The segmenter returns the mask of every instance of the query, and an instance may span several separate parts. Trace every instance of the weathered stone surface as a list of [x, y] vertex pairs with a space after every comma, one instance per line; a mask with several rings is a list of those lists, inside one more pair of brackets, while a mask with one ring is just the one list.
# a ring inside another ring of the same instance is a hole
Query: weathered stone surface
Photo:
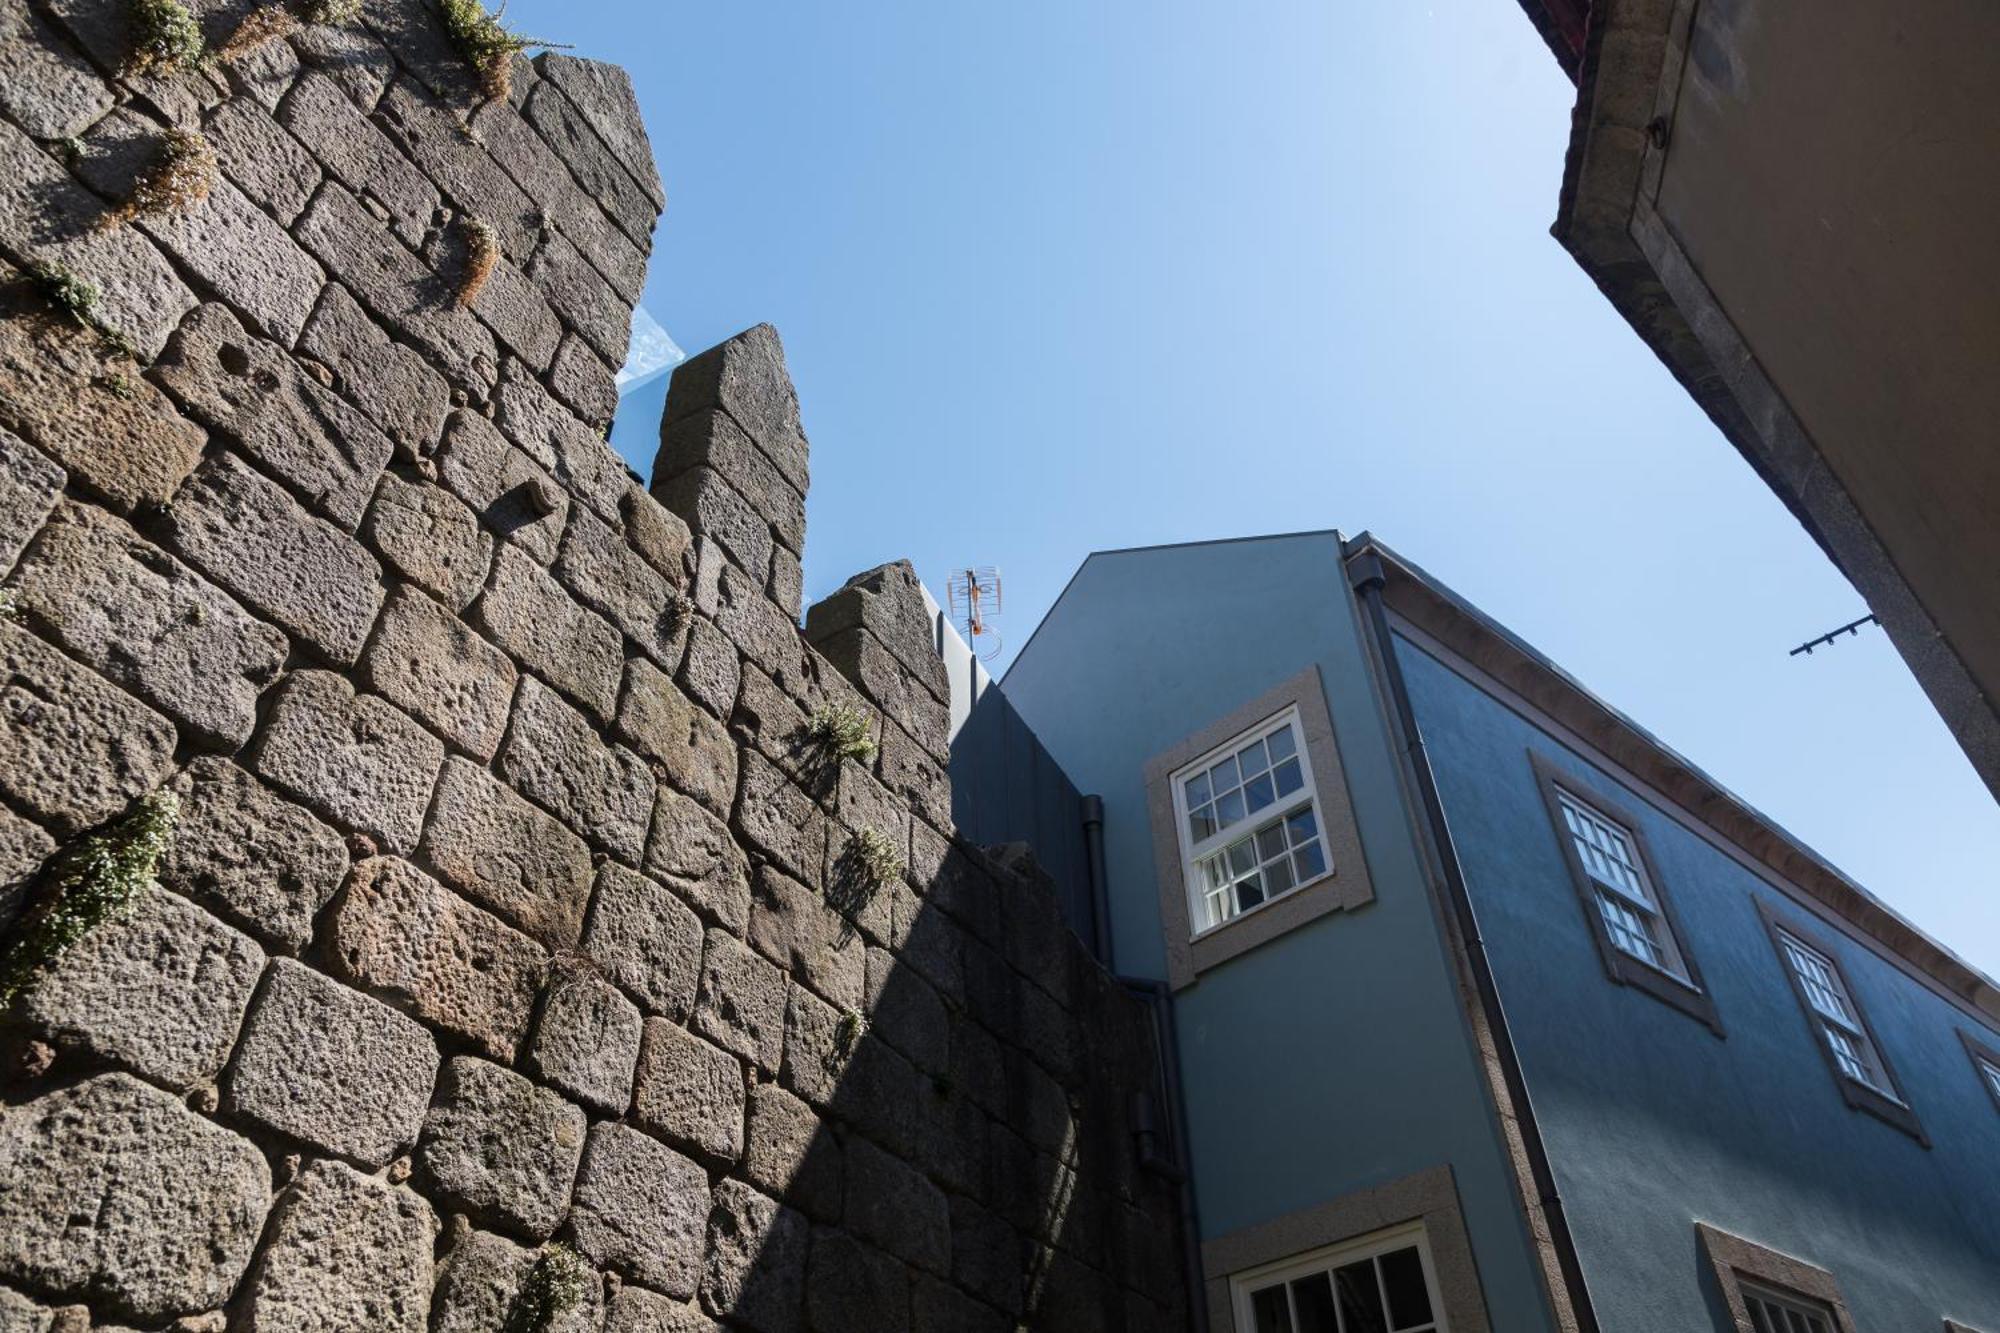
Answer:
[[523, 113], [566, 164], [585, 193], [598, 201], [612, 219], [642, 249], [649, 245], [651, 231], [661, 209], [644, 193], [572, 103], [552, 85], [539, 82], [524, 104]]
[[312, 1162], [281, 1198], [243, 1312], [243, 1327], [253, 1333], [338, 1333], [362, 1329], [387, 1333], [424, 1333], [432, 1286], [432, 1246], [437, 1223], [428, 1204], [414, 1193], [361, 1175], [338, 1162]]
[[949, 1027], [946, 1010], [936, 990], [888, 950], [871, 946], [867, 951], [867, 1005], [873, 1031], [920, 1068], [938, 1075], [946, 1071], [949, 1053]]
[[25, 4], [9, 4], [0, 10], [0, 111], [35, 138], [55, 141], [75, 136], [112, 107], [112, 91], [88, 64]]
[[253, 771], [342, 827], [367, 834], [389, 850], [406, 851], [415, 846], [434, 782], [445, 755], [443, 744], [381, 698], [356, 693], [345, 679], [327, 672], [300, 671], [285, 679], [251, 760]]
[[176, 741], [169, 721], [11, 622], [0, 620], [0, 792], [33, 816], [66, 834], [99, 824], [168, 777]]
[[423, 721], [448, 741], [483, 761], [491, 758], [503, 735], [517, 675], [510, 660], [427, 594], [401, 585], [391, 593], [358, 670], [358, 680]]
[[[470, 308], [492, 329], [505, 350], [527, 365], [533, 374], [547, 371], [563, 335], [563, 326], [537, 286], [507, 258], [497, 258], [471, 301]], [[457, 284], [473, 263], [472, 235], [465, 227], [453, 226], [434, 231], [421, 253], [433, 268]]]
[[760, 592], [768, 576], [773, 546], [771, 524], [719, 473], [708, 467], [694, 467], [667, 476], [655, 476], [650, 493], [667, 509], [684, 520], [694, 535], [715, 540], [734, 562], [747, 570]]
[[508, 442], [490, 422], [476, 414], [463, 411], [452, 413], [439, 463], [441, 480], [472, 507], [491, 530], [544, 565], [554, 559], [570, 506], [569, 497], [542, 466]]
[[611, 1297], [603, 1333], [720, 1333], [721, 1327], [695, 1304], [669, 1299], [634, 1285], [625, 1285]]
[[798, 557], [781, 545], [773, 548], [771, 570], [765, 587], [770, 599], [790, 621], [797, 623], [803, 604], [803, 569]]
[[436, 451], [450, 404], [450, 387], [414, 348], [392, 341], [368, 317], [344, 286], [329, 282], [301, 335], [299, 349], [323, 361], [338, 376], [337, 388], [370, 415], [408, 460], [421, 459]]
[[951, 1224], [945, 1195], [914, 1169], [865, 1140], [857, 1138], [848, 1142], [845, 1162], [847, 1186], [846, 1225], [857, 1234], [909, 1262], [941, 1276], [950, 1276]]
[[838, 1007], [862, 1008], [865, 973], [873, 967], [865, 941], [854, 926], [803, 885], [770, 865], [759, 865], [753, 879], [753, 903], [748, 939], [756, 950]]
[[811, 699], [819, 688], [823, 668], [803, 639], [797, 624], [768, 597], [762, 585], [735, 568], [725, 564], [714, 582], [714, 597], [710, 612], [717, 626], [786, 693], [799, 700]]
[[289, 227], [305, 207], [322, 176], [320, 162], [255, 101], [238, 98], [222, 104], [204, 129], [215, 150], [222, 169], [244, 194]]
[[[131, 224], [159, 244], [208, 291], [232, 306], [260, 330], [288, 345], [295, 343], [325, 278], [319, 264], [227, 178], [216, 179], [206, 197], [184, 208], [143, 214]], [[92, 186], [113, 199], [124, 199], [159, 158], [164, 127], [126, 107], [108, 116], [89, 132], [78, 170]]]
[[365, 28], [351, 24], [317, 24], [305, 26], [291, 36], [290, 43], [304, 62], [318, 69], [337, 84], [359, 108], [373, 109], [394, 73], [397, 64], [391, 52]]
[[665, 578], [624, 541], [620, 533], [583, 508], [572, 514], [555, 567], [556, 576], [585, 603], [602, 614], [636, 643], [642, 651], [669, 671], [678, 665], [686, 636], [687, 607]]
[[782, 346], [775, 328], [763, 323], [687, 360], [674, 371], [665, 418], [670, 423], [714, 407], [726, 412], [750, 437], [800, 495], [808, 493], [808, 445], [800, 421], [798, 400], [785, 365]]
[[388, 223], [374, 218], [343, 185], [326, 181], [295, 228], [295, 234], [377, 317], [400, 329], [431, 357], [434, 368], [459, 387], [483, 400], [498, 371], [498, 352], [492, 336], [476, 317], [452, 303], [446, 283], [392, 234]]
[[444, 881], [550, 947], [567, 948], [577, 944], [591, 892], [590, 851], [580, 838], [477, 766], [455, 757], [446, 760], [421, 847], [422, 856]]
[[783, 1199], [817, 1221], [837, 1220], [841, 1211], [841, 1143], [802, 1100], [775, 1083], [761, 1083], [751, 1091], [743, 1170], [748, 1179], [769, 1195]]
[[548, 233], [527, 269], [528, 275], [566, 324], [580, 335], [607, 362], [622, 363], [626, 357], [630, 334], [631, 306], [561, 233]]
[[400, 153], [394, 144], [329, 77], [314, 70], [299, 77], [277, 111], [278, 118], [315, 156], [322, 165], [356, 194], [370, 197], [386, 209], [396, 232], [413, 246], [421, 240], [439, 201], [437, 188]]
[[826, 1108], [835, 1095], [859, 1045], [866, 1020], [856, 1011], [843, 1012], [822, 1000], [800, 984], [789, 985], [785, 1023], [783, 1064], [780, 1071], [782, 1086], [815, 1107]]
[[531, 939], [454, 895], [406, 862], [386, 857], [358, 863], [329, 926], [330, 953], [341, 975], [468, 1041], [497, 1060], [510, 1061], [526, 1029], [546, 968], [546, 954]]
[[28, 891], [34, 883], [42, 865], [55, 850], [56, 842], [34, 824], [0, 807], [0, 938], [6, 934], [24, 906]]
[[617, 519], [619, 502], [631, 479], [622, 460], [608, 444], [546, 392], [524, 368], [510, 364], [505, 370], [497, 397], [500, 427], [512, 441], [548, 466], [561, 482], [608, 521]]
[[724, 1164], [733, 1163], [742, 1153], [746, 1088], [743, 1068], [737, 1058], [664, 1019], [647, 1019], [638, 1066], [633, 1109], [637, 1122], [681, 1149]]
[[611, 1267], [669, 1296], [684, 1300], [695, 1293], [710, 1202], [709, 1180], [702, 1168], [644, 1133], [613, 1121], [592, 1126], [576, 1187], [570, 1226], [578, 1249], [596, 1264]]
[[234, 748], [248, 738], [256, 724], [256, 698], [282, 666], [288, 648], [283, 634], [250, 618], [230, 597], [163, 551], [146, 542], [121, 520], [94, 506], [67, 504], [58, 509], [21, 565], [13, 584], [17, 608], [30, 622], [107, 677], [159, 707], [201, 744]]
[[63, 470], [39, 450], [0, 427], [0, 573], [11, 567], [59, 500], [65, 479]]
[[658, 768], [659, 775], [678, 790], [698, 800], [718, 815], [727, 816], [736, 790], [737, 768], [736, 743], [719, 720], [693, 704], [666, 673], [641, 657], [628, 660], [616, 724], [619, 737]]
[[49, 1333], [56, 1313], [25, 1296], [5, 1288], [0, 1288], [0, 1333]]
[[582, 1153], [587, 1127], [585, 1113], [562, 1097], [505, 1068], [470, 1057], [457, 1057], [446, 1063], [418, 1148], [416, 1162], [436, 1198], [483, 1223], [535, 1239], [546, 1238], [561, 1219]]
[[664, 207], [665, 195], [628, 74], [616, 65], [549, 52], [535, 58], [536, 71], [565, 95], [600, 138], [614, 158], [625, 165], [655, 206]]
[[436, 1043], [423, 1026], [378, 1000], [348, 988], [290, 959], [275, 959], [252, 1010], [224, 1094], [229, 1112], [315, 1148], [372, 1168], [384, 1164], [416, 1139], [440, 1061]]
[[815, 890], [821, 887], [826, 853], [826, 820], [810, 798], [791, 782], [786, 774], [752, 750], [742, 754], [735, 823], [752, 847], [772, 858], [786, 873]]
[[[730, 718], [731, 731], [782, 769], [817, 800], [827, 800], [835, 794], [839, 771], [839, 756], [811, 736], [807, 710], [753, 664], [745, 668], [734, 711]], [[879, 716], [858, 698], [847, 705], [869, 721], [871, 734], [881, 731]]]
[[962, 1196], [950, 1200], [951, 1237], [953, 1277], [960, 1285], [994, 1305], [1013, 1314], [1020, 1312], [1023, 1298], [1022, 1239], [1004, 1219]]
[[210, 303], [193, 312], [176, 332], [159, 367], [160, 380], [197, 420], [232, 435], [249, 455], [269, 469], [312, 506], [344, 528], [352, 528], [364, 510], [393, 446], [362, 413], [306, 377], [285, 349], [247, 333], [228, 307]]
[[[270, 1174], [262, 1154], [241, 1138], [192, 1114], [173, 1097], [124, 1074], [107, 1074], [0, 1111], [0, 1217], [0, 1276], [63, 1299], [96, 1299], [109, 1311], [151, 1322], [222, 1305], [249, 1262], [269, 1202]], [[96, 1203], [79, 1216], [78, 1204], [86, 1199]]]
[[814, 1333], [905, 1333], [910, 1327], [910, 1275], [903, 1265], [891, 1256], [863, 1244], [847, 1234], [824, 1226], [813, 1229], [807, 1277], [807, 1310]]
[[312, 919], [333, 895], [348, 867], [348, 856], [336, 833], [225, 759], [196, 759], [173, 784], [180, 801], [180, 821], [160, 870], [160, 882], [285, 953], [298, 953], [312, 937]]
[[454, 611], [462, 611], [483, 587], [491, 562], [494, 540], [462, 502], [441, 487], [385, 473], [378, 484], [375, 499], [362, 525], [360, 536], [397, 572], [427, 590]]
[[[199, 427], [179, 415], [165, 395], [149, 381], [135, 374], [131, 363], [111, 352], [98, 336], [58, 313], [31, 283], [9, 267], [0, 264], [0, 424], [54, 458], [84, 486], [122, 512], [166, 502], [198, 460], [205, 436]], [[151, 350], [156, 353], [172, 328], [162, 322]], [[194, 303], [190, 293], [172, 312], [174, 316]], [[6, 127], [0, 124], [0, 154], [4, 154]]]
[[[273, 112], [299, 74], [300, 64], [296, 52], [287, 41], [269, 41], [228, 61], [226, 68], [203, 71], [208, 79], [222, 82], [243, 96], [232, 100], [247, 100], [268, 113]], [[238, 4], [226, 7], [240, 15], [246, 11]]]
[[447, 39], [435, 10], [427, 5], [412, 5], [400, 0], [363, 0], [362, 20], [386, 48], [396, 53], [400, 65], [453, 106], [469, 106], [480, 98], [474, 74], [456, 47]]
[[924, 680], [904, 666], [871, 632], [855, 627], [812, 642], [817, 649], [864, 695], [940, 765], [949, 763], [949, 706], [932, 693]]
[[642, 1036], [642, 1016], [637, 1006], [612, 984], [587, 967], [566, 967], [559, 962], [542, 1004], [533, 1040], [524, 1057], [529, 1072], [605, 1115], [622, 1115], [631, 1104], [635, 1068]]
[[339, 666], [353, 665], [382, 601], [379, 564], [348, 534], [311, 515], [282, 490], [228, 454], [210, 457], [180, 489], [164, 520], [179, 554], [295, 637]]
[[802, 1299], [810, 1229], [805, 1217], [732, 1178], [717, 1185], [708, 1230], [708, 1250], [702, 1270], [701, 1296], [704, 1307], [763, 1333], [791, 1333], [802, 1328]]
[[[654, 483], [657, 488], [664, 479], [701, 469], [715, 473], [763, 520], [772, 536], [795, 556], [803, 552], [806, 519], [803, 496], [754, 443], [742, 427], [721, 408], [709, 407], [667, 422], [655, 467]], [[748, 560], [742, 560], [746, 568], [756, 569]]]
[[156, 1083], [181, 1090], [215, 1078], [227, 1060], [265, 959], [254, 942], [178, 897], [154, 885], [126, 914], [101, 923], [37, 976], [18, 1004], [17, 1014], [27, 1027], [61, 1048], [74, 1047], [127, 1068]]
[[658, 793], [646, 863], [649, 872], [667, 881], [696, 910], [731, 933], [741, 935], [748, 925], [751, 898], [747, 860], [724, 823], [689, 798], [662, 784]]
[[684, 521], [658, 503], [637, 482], [628, 486], [621, 499], [620, 512], [624, 520], [627, 539], [642, 557], [662, 573], [677, 590], [686, 590], [693, 573], [693, 539]]
[[[921, 1330], [950, 1329], [957, 1333], [1008, 1333], [1017, 1327], [1014, 1322], [965, 1295], [955, 1287], [920, 1272], [912, 1274], [911, 1307], [911, 1328]], [[1174, 1321], [1146, 1320], [1128, 1323], [1127, 1327], [1132, 1330], [1177, 1327]]]
[[584, 940], [584, 949], [603, 966], [610, 978], [632, 992], [648, 1010], [681, 1022], [691, 1014], [698, 984], [704, 934], [700, 919], [674, 893], [648, 877], [608, 861], [599, 869], [596, 891]]
[[[470, 1231], [457, 1241], [440, 1264], [429, 1333], [512, 1333], [520, 1327], [515, 1311], [517, 1297], [538, 1260], [538, 1254], [490, 1232]], [[536, 1325], [533, 1333], [597, 1333], [605, 1316], [602, 1283], [594, 1278], [584, 1283], [575, 1303], [557, 1314], [546, 1326]]]
[[[96, 313], [106, 326], [129, 340], [144, 358], [156, 356], [179, 317], [196, 304], [196, 298], [174, 273], [167, 260], [143, 237], [128, 228], [103, 229], [96, 226], [106, 207], [11, 123], [0, 122], [0, 247], [12, 255], [33, 255], [38, 261], [61, 263], [100, 289]], [[6, 423], [69, 463], [58, 447], [11, 421]], [[42, 410], [53, 411], [68, 404], [55, 400], [41, 403]]]
[[948, 705], [950, 698], [949, 679], [935, 645], [935, 626], [920, 583], [909, 560], [897, 560], [854, 576], [837, 592], [815, 603], [807, 612], [804, 635], [816, 645], [851, 630], [867, 630], [935, 698]]
[[653, 810], [656, 783], [642, 761], [621, 746], [604, 744], [588, 720], [532, 676], [522, 679], [499, 766], [502, 775], [520, 791], [597, 844], [631, 865], [641, 863]]
[[779, 970], [736, 938], [719, 929], [707, 931], [694, 1027], [719, 1045], [751, 1061], [770, 1074], [778, 1070], [783, 1051], [786, 1002], [786, 978]]
[[500, 544], [488, 589], [471, 610], [476, 623], [520, 662], [602, 722], [612, 717], [623, 666], [622, 638], [611, 626], [570, 600], [549, 574], [511, 543]]
[[415, 81], [401, 78], [390, 86], [376, 110], [376, 121], [431, 181], [441, 187], [459, 210], [478, 216], [495, 230], [505, 256], [523, 264], [536, 247], [538, 208], [467, 131], [452, 111]]
[[607, 429], [617, 410], [619, 397], [615, 371], [574, 334], [567, 334], [559, 346], [549, 374], [551, 392], [592, 429]]
[[[952, 793], [949, 775], [940, 763], [893, 723], [881, 727], [879, 769], [882, 782], [911, 806], [918, 817], [916, 825], [928, 824], [932, 830], [953, 830]], [[983, 934], [991, 934], [993, 917], [991, 910], [992, 890], [983, 888], [986, 904], [968, 909], [974, 914], [966, 923]], [[924, 859], [913, 850], [913, 867]], [[966, 905], [963, 897], [956, 900], [959, 907]], [[913, 828], [913, 838], [924, 837]]]
[[736, 646], [708, 620], [696, 617], [690, 622], [687, 646], [679, 678], [689, 695], [718, 718], [727, 718], [732, 712], [741, 682], [741, 667]]

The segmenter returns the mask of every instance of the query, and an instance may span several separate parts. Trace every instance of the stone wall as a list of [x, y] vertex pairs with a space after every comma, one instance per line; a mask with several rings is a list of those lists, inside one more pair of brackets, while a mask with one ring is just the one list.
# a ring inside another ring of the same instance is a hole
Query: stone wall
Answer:
[[[761, 327], [691, 361], [676, 375], [650, 495], [602, 441], [662, 192], [630, 88], [619, 70], [555, 54], [515, 64], [511, 95], [486, 103], [424, 0], [367, 0], [358, 20], [300, 26], [237, 56], [166, 75], [126, 73], [134, 39], [126, 0], [0, 0], [0, 922], [12, 950], [54, 901], [58, 848], [175, 794], [178, 829], [153, 883], [27, 981], [8, 1013], [0, 1133], [0, 1330], [846, 1330], [1171, 1329], [1182, 1322], [1173, 1188], [1136, 1165], [1132, 1102], [1158, 1093], [1151, 1019], [1077, 946], [1042, 882], [953, 838], [941, 675], [907, 564], [862, 575], [799, 625], [808, 452], [776, 335]], [[206, 135], [221, 175], [193, 207], [105, 225], [174, 126]], [[497, 264], [464, 305], [474, 217], [498, 244]], [[98, 292], [82, 319], [52, 301], [52, 262]], [[847, 708], [874, 742], [842, 754], [814, 730]], [[195, 6], [214, 45], [249, 14], [239, 0]]]

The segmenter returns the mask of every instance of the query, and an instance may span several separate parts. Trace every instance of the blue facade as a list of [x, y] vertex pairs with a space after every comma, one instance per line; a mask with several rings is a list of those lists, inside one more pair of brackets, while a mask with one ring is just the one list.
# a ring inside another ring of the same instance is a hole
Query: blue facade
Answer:
[[1324, 917], [1208, 972], [1175, 998], [1201, 1236], [1220, 1236], [1443, 1163], [1451, 1164], [1495, 1329], [1543, 1329], [1549, 1323], [1526, 1232], [1394, 776], [1394, 757], [1374, 694], [1334, 532], [1092, 555], [1006, 675], [1004, 690], [1079, 787], [1103, 795], [1110, 910], [1119, 972], [1162, 980], [1167, 973], [1143, 771], [1146, 760], [1311, 664], [1320, 670], [1376, 895], [1369, 906]]
[[[1911, 958], [1901, 957], [1703, 823], [1468, 667], [1398, 633], [1390, 639], [1450, 837], [1437, 840], [1417, 798], [1423, 776], [1399, 756], [1400, 723], [1332, 532], [1095, 554], [1086, 562], [1005, 678], [1006, 695], [1081, 789], [1103, 793], [1111, 923], [1118, 971], [1160, 979], [1169, 975], [1145, 764], [1311, 665], [1322, 682], [1374, 895], [1366, 905], [1321, 916], [1208, 969], [1174, 997], [1201, 1237], [1227, 1237], [1440, 1163], [1450, 1164], [1492, 1328], [1510, 1332], [1554, 1327], [1544, 1280], [1559, 1251], [1529, 1234], [1518, 1162], [1506, 1152], [1501, 1100], [1473, 1038], [1484, 1011], [1454, 969], [1456, 925], [1426, 866], [1426, 839], [1461, 870], [1541, 1143], [1560, 1194], [1597, 1327], [1611, 1332], [1734, 1328], [1696, 1222], [1830, 1271], [1858, 1329], [1941, 1330], [1945, 1318], [2000, 1331], [2000, 1108], [1980, 1080], [1960, 1033], [2000, 1049], [2000, 1032]], [[1718, 1020], [1713, 1024], [1610, 974], [1530, 754], [1578, 796], [1632, 821]], [[1765, 914], [1792, 921], [1835, 958], [1922, 1129], [1921, 1137], [1848, 1104], [1775, 946]], [[1411, 571], [1401, 585], [1453, 613], [1496, 644], [1505, 634]], [[1582, 699], [1579, 689], [1543, 663], [1538, 689]]]
[[[1727, 1327], [1697, 1254], [1697, 1219], [1831, 1270], [1860, 1329], [1940, 1329], [1944, 1317], [2000, 1329], [2000, 1116], [1956, 1032], [1967, 1028], [1993, 1047], [2000, 1037], [1825, 913], [1813, 911], [1673, 816], [1661, 801], [1618, 779], [1422, 650], [1399, 638], [1397, 648], [1602, 1325], [1609, 1329]], [[1533, 747], [1585, 795], [1635, 816], [1727, 1037], [1638, 990], [1613, 983], [1603, 967], [1527, 754]], [[1932, 1145], [1844, 1103], [1757, 908], [1760, 903], [1812, 925], [1832, 950]]]

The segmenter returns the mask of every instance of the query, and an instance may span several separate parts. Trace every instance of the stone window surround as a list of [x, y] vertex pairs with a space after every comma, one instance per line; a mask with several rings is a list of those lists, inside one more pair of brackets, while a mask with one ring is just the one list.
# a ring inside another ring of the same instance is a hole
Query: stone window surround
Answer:
[[1855, 1326], [1834, 1275], [1818, 1266], [1698, 1221], [1696, 1231], [1737, 1333], [1756, 1333], [1743, 1296], [1742, 1282], [1771, 1287], [1826, 1306], [1832, 1314], [1837, 1333], [1855, 1333]]
[[1841, 962], [1823, 935], [1796, 913], [1780, 913], [1760, 898], [1756, 904], [1771, 940], [1778, 963], [1830, 1073], [1849, 1107], [1865, 1112], [1906, 1133], [1927, 1149], [1932, 1145], [1911, 1104], [1887, 1096], [1845, 1075], [1823, 1033], [1820, 1021], [1786, 952], [1781, 934], [1788, 934], [1820, 954], [1835, 970], [1849, 998], [1856, 1017], [1897, 1097], [1904, 1097], [1904, 1087], [1889, 1052], [1874, 1027]]
[[[1318, 666], [1311, 665], [1147, 761], [1144, 771], [1170, 988], [1176, 992], [1194, 985], [1200, 973], [1334, 911], [1354, 909], [1373, 901], [1374, 897]], [[1323, 845], [1331, 868], [1327, 874], [1194, 937], [1171, 778], [1179, 769], [1261, 722], [1293, 706], [1297, 708], [1320, 811]]]
[[[1650, 996], [1703, 1022], [1719, 1038], [1726, 1036], [1716, 1004], [1704, 983], [1702, 972], [1674, 906], [1673, 895], [1660, 874], [1639, 820], [1616, 803], [1604, 800], [1597, 785], [1557, 767], [1549, 757], [1532, 747], [1527, 753], [1581, 905], [1607, 974], [1613, 981]], [[1625, 953], [1612, 940], [1595, 899], [1597, 891], [1567, 831], [1557, 796], [1558, 787], [1623, 828], [1639, 857], [1689, 978], [1686, 983]]]
[[1452, 1333], [1490, 1333], [1491, 1327], [1450, 1166], [1439, 1165], [1202, 1242], [1201, 1257], [1210, 1328], [1219, 1333], [1235, 1330], [1230, 1279], [1238, 1274], [1415, 1221], [1423, 1225], [1444, 1319]]
[[2000, 1087], [1996, 1087], [1981, 1066], [1982, 1062], [2000, 1069], [2000, 1049], [1981, 1037], [1960, 1026], [1957, 1031], [1972, 1063], [1974, 1075], [1995, 1103], [1996, 1110], [2000, 1110]]

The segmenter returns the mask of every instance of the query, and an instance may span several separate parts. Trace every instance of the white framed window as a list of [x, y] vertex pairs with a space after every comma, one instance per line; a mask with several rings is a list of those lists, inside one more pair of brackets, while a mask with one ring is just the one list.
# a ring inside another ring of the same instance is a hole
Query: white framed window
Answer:
[[1975, 1057], [1975, 1061], [1991, 1095], [2000, 1102], [2000, 1065], [1983, 1057]]
[[1234, 1276], [1231, 1281], [1236, 1333], [1449, 1333], [1427, 1239], [1420, 1223], [1333, 1246]]
[[1186, 876], [1193, 933], [1198, 935], [1329, 874], [1331, 870], [1311, 764], [1297, 708], [1291, 707], [1200, 756], [1171, 775], [1176, 822]]
[[1741, 1285], [1743, 1301], [1755, 1333], [1833, 1333], [1837, 1326], [1832, 1310], [1827, 1305], [1746, 1283]]
[[1832, 1056], [1844, 1076], [1893, 1101], [1901, 1101], [1836, 967], [1827, 957], [1780, 926], [1777, 932], [1785, 957]]
[[1618, 951], [1689, 986], [1695, 985], [1631, 830], [1557, 784], [1553, 793], [1565, 827], [1589, 887], [1608, 940]]

